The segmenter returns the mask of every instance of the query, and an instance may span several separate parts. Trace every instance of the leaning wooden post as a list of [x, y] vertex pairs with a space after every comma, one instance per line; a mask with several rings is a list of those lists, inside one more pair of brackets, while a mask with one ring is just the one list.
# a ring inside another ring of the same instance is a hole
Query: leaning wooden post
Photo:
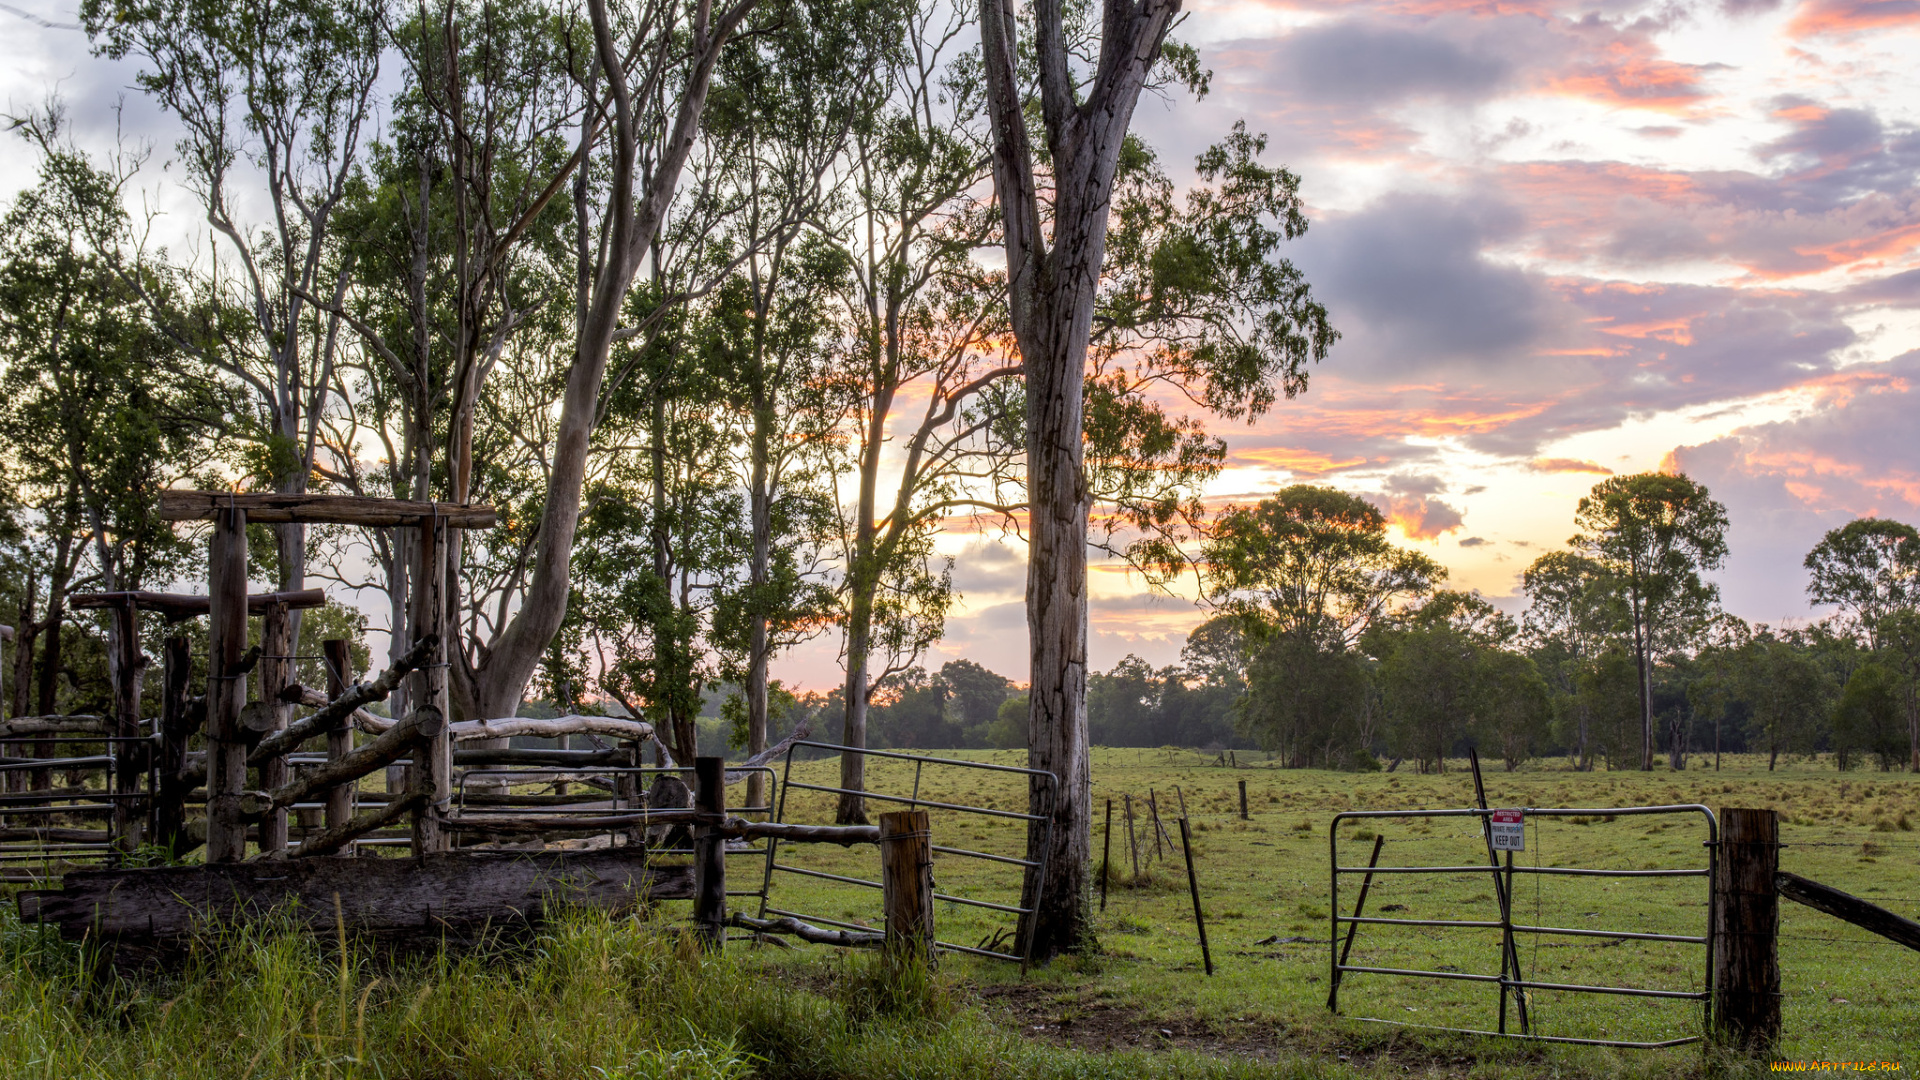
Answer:
[[1179, 820], [1182, 846], [1194, 915], [1206, 974], [1212, 977], [1214, 970], [1197, 884], [1191, 848], [1191, 836], [1187, 817], [1182, 816]]
[[144, 817], [135, 801], [148, 760], [147, 744], [132, 741], [140, 737], [142, 683], [147, 657], [142, 654], [139, 642], [139, 617], [133, 601], [129, 598], [111, 609], [115, 630], [113, 675], [114, 711], [114, 735], [120, 740], [112, 744], [110, 751], [114, 764], [113, 839], [121, 851], [131, 851], [143, 842], [142, 827]]
[[929, 964], [933, 962], [934, 919], [932, 861], [928, 811], [910, 810], [880, 814], [879, 822], [886, 946], [890, 958], [897, 960], [912, 957]]
[[166, 638], [164, 646], [162, 712], [156, 770], [158, 777], [152, 805], [152, 840], [175, 854], [181, 853], [185, 823], [185, 798], [189, 786], [181, 777], [194, 725], [189, 707], [188, 694], [191, 665], [188, 639], [182, 635]]
[[1777, 953], [1778, 897], [1775, 875], [1778, 868], [1778, 814], [1774, 809], [1726, 808], [1719, 813], [1720, 845], [1715, 867], [1713, 904], [1714, 958], [1713, 1032], [1717, 1042], [1742, 1051], [1763, 1052], [1777, 1045], [1781, 1031], [1780, 972]]
[[[330, 701], [339, 699], [353, 681], [350, 642], [344, 639], [328, 639], [321, 644], [326, 669], [327, 695]], [[356, 783], [336, 786], [327, 793], [324, 822], [327, 830], [340, 829], [354, 818]], [[353, 750], [353, 726], [350, 718], [344, 718], [327, 733], [327, 756], [329, 761], [338, 761]], [[340, 846], [340, 854], [350, 855], [354, 852], [351, 842]]]
[[1109, 798], [1106, 802], [1105, 811], [1105, 826], [1103, 832], [1103, 855], [1100, 876], [1100, 901], [1099, 910], [1104, 912], [1107, 903], [1110, 875], [1110, 862], [1113, 801]]
[[727, 919], [726, 897], [725, 835], [722, 828], [726, 811], [725, 758], [714, 756], [700, 756], [695, 759], [695, 826], [693, 830], [695, 881], [694, 921], [696, 933], [706, 948], [717, 950], [723, 946]]
[[239, 861], [245, 854], [246, 830], [239, 813], [239, 798], [245, 787], [247, 750], [239, 721], [248, 687], [240, 666], [247, 642], [247, 546], [245, 510], [229, 507], [215, 510], [209, 565], [209, 661], [207, 734], [208, 752], [208, 824], [206, 859], [209, 863]]
[[[259, 681], [258, 710], [262, 719], [256, 726], [258, 735], [267, 736], [285, 728], [291, 719], [291, 706], [281, 701], [281, 692], [292, 683], [292, 629], [289, 608], [285, 603], [269, 604], [263, 614], [261, 642], [262, 656], [258, 663]], [[259, 825], [259, 852], [265, 855], [279, 856], [286, 852], [288, 837], [288, 824], [286, 810], [276, 810], [268, 815]], [[276, 755], [258, 765], [260, 786], [270, 791], [287, 783], [289, 767], [284, 755]]]
[[[415, 673], [410, 706], [415, 709], [430, 707], [438, 709], [442, 716], [451, 717], [447, 672], [447, 636], [444, 632], [445, 521], [437, 516], [423, 522], [415, 529], [417, 555], [411, 620], [416, 640], [432, 635], [439, 640], [428, 659]], [[444, 724], [438, 734], [415, 750], [407, 775], [409, 793], [425, 792], [428, 796], [413, 815], [413, 849], [416, 855], [447, 850], [447, 836], [440, 827], [443, 809], [451, 795], [451, 740]]]

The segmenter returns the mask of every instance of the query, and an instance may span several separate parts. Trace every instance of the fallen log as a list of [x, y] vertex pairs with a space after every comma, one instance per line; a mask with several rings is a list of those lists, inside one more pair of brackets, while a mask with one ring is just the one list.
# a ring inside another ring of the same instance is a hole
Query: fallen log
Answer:
[[[77, 609], [98, 609], [115, 607], [130, 601], [136, 609], [160, 612], [170, 623], [210, 613], [210, 596], [141, 591], [75, 594], [69, 598], [70, 605]], [[296, 610], [324, 607], [326, 600], [324, 590], [316, 588], [261, 594], [250, 594], [247, 599], [249, 615], [260, 615], [270, 607], [280, 605]]]
[[763, 839], [767, 838], [806, 843], [833, 843], [846, 847], [856, 844], [877, 844], [881, 840], [878, 826], [831, 826], [752, 821], [736, 818], [730, 818], [717, 829], [729, 838], [748, 839]]
[[1776, 871], [1775, 884], [1779, 895], [1848, 922], [1913, 949], [1920, 950], [1920, 924], [1866, 901], [1834, 888], [1785, 871]]
[[331, 761], [269, 792], [249, 792], [241, 795], [240, 810], [243, 819], [254, 820], [342, 784], [350, 783], [410, 753], [421, 741], [433, 738], [442, 728], [445, 720], [439, 710], [431, 706], [422, 706], [381, 736], [341, 758]]
[[0, 829], [0, 842], [34, 842], [42, 844], [57, 843], [103, 843], [112, 840], [112, 834], [104, 829], [65, 828], [61, 827], [10, 827]]
[[687, 821], [693, 816], [691, 811], [643, 813], [637, 812], [621, 812], [602, 815], [526, 815], [488, 814], [450, 818], [443, 821], [442, 827], [451, 831], [484, 832], [502, 835], [542, 835], [568, 833], [599, 833], [645, 825], [663, 824], [668, 820]]
[[536, 923], [568, 905], [626, 912], [651, 899], [689, 898], [694, 888], [691, 867], [648, 866], [638, 848], [581, 852], [482, 852], [432, 853], [416, 858], [318, 858], [124, 870], [85, 870], [67, 874], [61, 889], [23, 892], [17, 897], [23, 921], [57, 926], [64, 939], [165, 943], [220, 924], [258, 918], [276, 911], [316, 931], [332, 934], [337, 910], [350, 931], [386, 938], [437, 940], [446, 931], [507, 922]]
[[[773, 746], [740, 762], [735, 762], [725, 775], [725, 782], [729, 785], [742, 782], [754, 774], [746, 770], [761, 767], [781, 757], [796, 743], [808, 737], [811, 732], [811, 718], [802, 722], [792, 733]], [[661, 767], [674, 768], [675, 762], [668, 747], [656, 737], [649, 735], [647, 740], [656, 753]]]
[[296, 857], [313, 857], [333, 854], [359, 838], [397, 821], [401, 816], [426, 802], [428, 794], [424, 791], [408, 792], [378, 809], [356, 815], [347, 821], [310, 839], [302, 841]]
[[734, 911], [728, 919], [729, 925], [762, 933], [784, 933], [812, 943], [851, 947], [875, 947], [885, 944], [885, 934], [878, 932], [861, 932], [817, 927], [789, 916], [772, 919], [759, 919]]
[[468, 529], [494, 528], [498, 518], [492, 506], [406, 500], [333, 494], [233, 493], [167, 489], [159, 493], [159, 518], [168, 521], [211, 520], [217, 511], [231, 507], [245, 512], [249, 523], [292, 523], [337, 524], [378, 527], [395, 526], [420, 526], [436, 519], [449, 527]]
[[85, 734], [112, 735], [112, 721], [105, 717], [96, 715], [76, 714], [67, 716], [50, 715], [18, 717], [0, 722], [0, 737], [34, 735]]
[[624, 767], [631, 763], [631, 754], [624, 750], [569, 750], [530, 748], [506, 748], [490, 750], [457, 750], [452, 752], [452, 764], [457, 767], [494, 766], [546, 766], [568, 768], [590, 768], [594, 766]]
[[586, 734], [600, 734], [627, 741], [642, 742], [653, 737], [654, 730], [651, 724], [618, 717], [602, 716], [568, 715], [552, 718], [512, 717], [464, 721], [451, 725], [450, 734], [453, 741], [460, 742], [525, 736], [556, 738], [563, 735]]

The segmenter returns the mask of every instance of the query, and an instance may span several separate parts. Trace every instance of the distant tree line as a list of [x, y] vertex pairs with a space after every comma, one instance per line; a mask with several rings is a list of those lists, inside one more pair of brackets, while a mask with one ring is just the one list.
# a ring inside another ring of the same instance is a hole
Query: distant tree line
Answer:
[[1827, 618], [1797, 626], [1751, 625], [1720, 610], [1718, 588], [1703, 576], [1726, 558], [1727, 514], [1703, 486], [1682, 475], [1651, 473], [1607, 478], [1578, 503], [1570, 545], [1537, 558], [1521, 577], [1527, 606], [1516, 620], [1477, 594], [1442, 588], [1447, 572], [1428, 556], [1390, 543], [1383, 514], [1363, 498], [1327, 487], [1295, 485], [1249, 507], [1230, 507], [1213, 522], [1202, 568], [1218, 614], [1193, 631], [1180, 665], [1157, 671], [1133, 656], [1089, 680], [1089, 710], [1095, 741], [1113, 745], [1260, 746], [1293, 767], [1442, 769], [1470, 747], [1512, 769], [1535, 757], [1564, 756], [1574, 768], [1645, 769], [1741, 752], [1766, 754], [1771, 768], [1784, 757], [1829, 753], [1840, 768], [1920, 769], [1920, 532], [1907, 524], [1866, 517], [1829, 532], [1805, 557], [1810, 601], [1839, 609]]

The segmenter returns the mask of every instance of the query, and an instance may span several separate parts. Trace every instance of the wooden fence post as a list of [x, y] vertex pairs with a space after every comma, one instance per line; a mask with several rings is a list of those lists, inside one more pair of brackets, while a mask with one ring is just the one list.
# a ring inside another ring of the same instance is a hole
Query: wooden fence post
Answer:
[[[286, 727], [290, 720], [291, 706], [281, 702], [280, 693], [293, 682], [292, 641], [290, 611], [285, 603], [274, 603], [267, 607], [262, 617], [261, 658], [258, 665], [259, 681], [258, 709], [264, 710], [266, 717], [255, 733], [260, 736], [268, 736]], [[282, 856], [287, 850], [288, 824], [286, 810], [275, 810], [259, 823], [259, 851], [265, 855]], [[260, 787], [271, 792], [288, 781], [289, 766], [283, 754], [258, 763]]]
[[694, 908], [695, 931], [707, 948], [717, 951], [723, 946], [727, 919], [725, 841], [721, 828], [726, 813], [725, 764], [723, 757], [701, 756], [695, 759], [696, 792], [695, 797], [696, 824], [694, 830], [695, 893]]
[[239, 797], [245, 785], [247, 748], [241, 737], [240, 716], [247, 693], [247, 683], [239, 669], [247, 641], [247, 546], [245, 510], [225, 508], [217, 511], [210, 544], [209, 585], [209, 656], [207, 732], [208, 754], [208, 820], [206, 862], [237, 862], [245, 855], [246, 829], [239, 815]]
[[886, 942], [887, 951], [894, 957], [914, 956], [928, 963], [933, 963], [934, 919], [932, 861], [928, 811], [910, 810], [880, 814], [879, 826]]
[[1240, 819], [1245, 820], [1250, 820], [1249, 812], [1246, 780], [1242, 779], [1238, 781], [1238, 788], [1240, 811]]
[[158, 778], [152, 806], [152, 840], [175, 854], [181, 854], [185, 824], [185, 799], [189, 786], [181, 777], [194, 725], [189, 707], [189, 686], [191, 663], [189, 640], [182, 635], [166, 638], [164, 647], [162, 713], [157, 764]]
[[[411, 621], [415, 640], [434, 635], [438, 642], [425, 662], [416, 671], [409, 703], [411, 709], [437, 708], [443, 717], [451, 718], [447, 661], [449, 650], [444, 627], [445, 607], [446, 527], [443, 519], [436, 517], [414, 528], [417, 556]], [[443, 723], [439, 733], [413, 750], [407, 774], [408, 793], [426, 792], [427, 797], [413, 813], [412, 844], [415, 855], [447, 850], [447, 836], [440, 827], [442, 808], [451, 797], [451, 738]]]
[[146, 821], [135, 801], [148, 760], [147, 744], [131, 741], [140, 737], [142, 684], [147, 657], [142, 654], [139, 642], [139, 613], [130, 597], [112, 608], [114, 623], [113, 688], [113, 734], [121, 740], [110, 744], [116, 798], [113, 802], [112, 825], [113, 839], [122, 851], [131, 851], [143, 842], [142, 827]]
[[1713, 889], [1714, 981], [1713, 1035], [1720, 1044], [1750, 1052], [1761, 1052], [1777, 1044], [1781, 1030], [1780, 973], [1777, 954], [1778, 896], [1775, 875], [1778, 865], [1778, 815], [1773, 809], [1723, 808], [1719, 814], [1720, 842]]
[[[353, 678], [350, 644], [347, 639], [328, 639], [321, 644], [326, 670], [328, 700], [336, 700], [345, 693]], [[340, 785], [327, 792], [324, 823], [327, 830], [342, 828], [353, 818], [358, 781], [350, 785]], [[338, 761], [353, 750], [353, 725], [350, 717], [343, 717], [339, 723], [327, 733], [327, 756], [329, 761]], [[352, 855], [354, 850], [351, 844], [341, 846], [340, 855]]]

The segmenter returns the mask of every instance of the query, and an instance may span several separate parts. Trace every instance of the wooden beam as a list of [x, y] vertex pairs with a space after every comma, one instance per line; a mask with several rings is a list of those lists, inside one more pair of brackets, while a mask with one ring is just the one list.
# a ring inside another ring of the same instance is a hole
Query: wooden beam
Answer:
[[404, 795], [382, 807], [357, 816], [350, 816], [339, 824], [328, 827], [326, 831], [311, 839], [302, 841], [297, 857], [314, 857], [335, 854], [350, 847], [355, 840], [390, 824], [414, 809], [428, 797], [425, 793], [417, 792]]
[[165, 490], [160, 492], [159, 518], [170, 521], [212, 520], [217, 510], [231, 506], [246, 512], [248, 520], [258, 523], [338, 524], [377, 527], [405, 526], [418, 527], [437, 519], [447, 526], [476, 529], [494, 528], [498, 518], [492, 506], [376, 498], [336, 494], [228, 493], [197, 491]]
[[1789, 872], [1777, 871], [1774, 878], [1780, 896], [1831, 915], [1916, 950], [1920, 950], [1920, 924], [1850, 894]]
[[[133, 591], [76, 594], [69, 598], [70, 605], [77, 609], [101, 609], [122, 607], [130, 602], [135, 609], [162, 613], [170, 622], [207, 614], [210, 608], [210, 597], [204, 595]], [[274, 605], [282, 605], [291, 611], [323, 607], [327, 601], [324, 589], [308, 589], [249, 595], [246, 600], [249, 615], [261, 615]]]
[[304, 801], [339, 784], [350, 783], [404, 756], [419, 759], [423, 747], [445, 730], [444, 717], [439, 709], [427, 705], [417, 709], [404, 720], [374, 740], [269, 792], [248, 792], [239, 798], [240, 813], [250, 820]]
[[136, 942], [184, 938], [212, 921], [232, 923], [278, 911], [320, 933], [332, 934], [337, 907], [350, 932], [434, 941], [447, 929], [544, 919], [549, 904], [593, 907], [620, 912], [633, 910], [649, 899], [682, 899], [694, 893], [691, 867], [647, 866], [641, 849], [611, 849], [585, 852], [472, 852], [428, 854], [417, 858], [318, 858], [124, 870], [86, 870], [66, 874], [62, 889], [19, 893], [22, 921], [56, 925], [64, 938]]
[[817, 927], [791, 917], [782, 917], [774, 919], [759, 919], [733, 911], [727, 924], [761, 933], [779, 933], [791, 935], [812, 943], [851, 947], [876, 947], [885, 943], [885, 934], [877, 932], [861, 932]]

